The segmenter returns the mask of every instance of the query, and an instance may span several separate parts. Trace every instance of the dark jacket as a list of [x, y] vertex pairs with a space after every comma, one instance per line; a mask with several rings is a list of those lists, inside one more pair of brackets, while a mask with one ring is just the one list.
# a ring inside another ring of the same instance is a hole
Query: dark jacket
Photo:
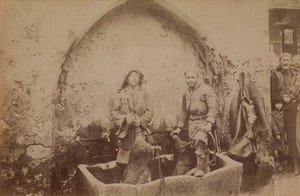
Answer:
[[[135, 134], [136, 127], [133, 125], [129, 125], [126, 120], [126, 115], [136, 115], [140, 120], [141, 126], [140, 128], [143, 133], [147, 132], [147, 127], [149, 123], [152, 119], [153, 113], [151, 102], [148, 93], [141, 87], [142, 85], [144, 76], [137, 70], [133, 70], [127, 74], [124, 81], [122, 86], [118, 93], [117, 97], [112, 101], [112, 107], [111, 116], [113, 121], [117, 127], [118, 131], [116, 133], [118, 140], [119, 151], [117, 157], [117, 161], [124, 163], [128, 163], [130, 154], [130, 150], [136, 136]], [[138, 85], [137, 90], [133, 93], [130, 92], [128, 86], [128, 76], [133, 72], [137, 72], [140, 76]]]
[[183, 127], [185, 123], [189, 120], [205, 120], [214, 123], [218, 112], [217, 107], [216, 95], [214, 91], [211, 87], [204, 83], [200, 83], [198, 82], [195, 87], [194, 91], [191, 92], [188, 88], [183, 96], [182, 101], [182, 111], [180, 117], [179, 124], [178, 122], [178, 127]]
[[[284, 111], [273, 110], [272, 113], [272, 118], [271, 120], [272, 124], [273, 142], [273, 146], [274, 150], [278, 150], [284, 153], [284, 154], [288, 153], [286, 151], [286, 133], [284, 127]], [[281, 138], [281, 140], [276, 139], [276, 135], [277, 137], [279, 135]]]

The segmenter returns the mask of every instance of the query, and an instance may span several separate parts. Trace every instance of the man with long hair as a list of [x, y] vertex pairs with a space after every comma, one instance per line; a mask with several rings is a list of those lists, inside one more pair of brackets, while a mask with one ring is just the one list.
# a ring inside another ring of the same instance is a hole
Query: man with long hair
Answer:
[[147, 127], [152, 118], [153, 114], [148, 93], [142, 87], [144, 75], [139, 70], [132, 70], [127, 75], [118, 93], [118, 97], [114, 103], [111, 114], [114, 122], [118, 128], [116, 134], [118, 142], [118, 146], [117, 163], [125, 172], [121, 180], [121, 182], [133, 184], [139, 184], [147, 182], [149, 180], [150, 172], [148, 168], [149, 159], [152, 151], [158, 148], [150, 145], [147, 141], [147, 136], [148, 134]]

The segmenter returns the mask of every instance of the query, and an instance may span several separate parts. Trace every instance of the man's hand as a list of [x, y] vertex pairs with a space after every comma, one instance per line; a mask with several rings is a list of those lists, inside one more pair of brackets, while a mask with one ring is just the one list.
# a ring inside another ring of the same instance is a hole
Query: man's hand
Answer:
[[150, 149], [153, 151], [157, 150], [160, 151], [163, 149], [159, 146], [152, 146], [151, 144]]
[[208, 122], [206, 126], [202, 127], [202, 130], [206, 132], [207, 133], [212, 130], [212, 123], [210, 122]]
[[136, 116], [133, 122], [133, 124], [137, 127], [139, 127], [141, 125], [140, 122], [140, 118], [137, 116]]
[[149, 144], [149, 146], [147, 146], [146, 151], [149, 152], [160, 151], [163, 149], [159, 146], [153, 146]]
[[135, 116], [132, 114], [128, 114], [127, 116], [126, 114], [126, 119], [128, 124], [133, 124], [135, 120]]
[[170, 135], [172, 138], [176, 137], [177, 136], [178, 137], [181, 131], [181, 128], [177, 128], [177, 129], [171, 132]]
[[279, 134], [278, 136], [277, 134], [276, 139], [280, 141], [281, 140], [281, 136]]

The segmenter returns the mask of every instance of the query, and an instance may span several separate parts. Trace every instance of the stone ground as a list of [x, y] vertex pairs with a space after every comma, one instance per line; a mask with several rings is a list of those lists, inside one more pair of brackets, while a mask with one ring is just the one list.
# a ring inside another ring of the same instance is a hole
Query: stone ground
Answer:
[[279, 174], [275, 179], [275, 186], [274, 190], [275, 196], [280, 196], [284, 195], [293, 196], [300, 195], [300, 175], [296, 176], [295, 176], [292, 174]]
[[274, 178], [274, 182], [258, 190], [253, 191], [245, 193], [240, 193], [240, 196], [249, 196], [254, 195], [265, 196], [269, 195], [278, 196], [285, 196], [283, 195], [290, 196], [299, 196], [300, 194], [300, 175], [296, 176], [295, 176], [291, 173], [278, 173]]

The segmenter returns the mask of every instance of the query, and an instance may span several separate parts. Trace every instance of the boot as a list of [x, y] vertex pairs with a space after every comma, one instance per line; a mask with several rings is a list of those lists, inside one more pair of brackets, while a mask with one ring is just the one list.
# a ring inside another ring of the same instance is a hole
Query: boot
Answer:
[[198, 155], [196, 155], [197, 159], [197, 166], [185, 174], [188, 175], [192, 175], [196, 177], [200, 177], [204, 176], [204, 172], [203, 167], [204, 160], [205, 158]]
[[297, 158], [293, 157], [294, 166], [294, 170], [293, 175], [296, 176], [300, 174], [299, 164]]

